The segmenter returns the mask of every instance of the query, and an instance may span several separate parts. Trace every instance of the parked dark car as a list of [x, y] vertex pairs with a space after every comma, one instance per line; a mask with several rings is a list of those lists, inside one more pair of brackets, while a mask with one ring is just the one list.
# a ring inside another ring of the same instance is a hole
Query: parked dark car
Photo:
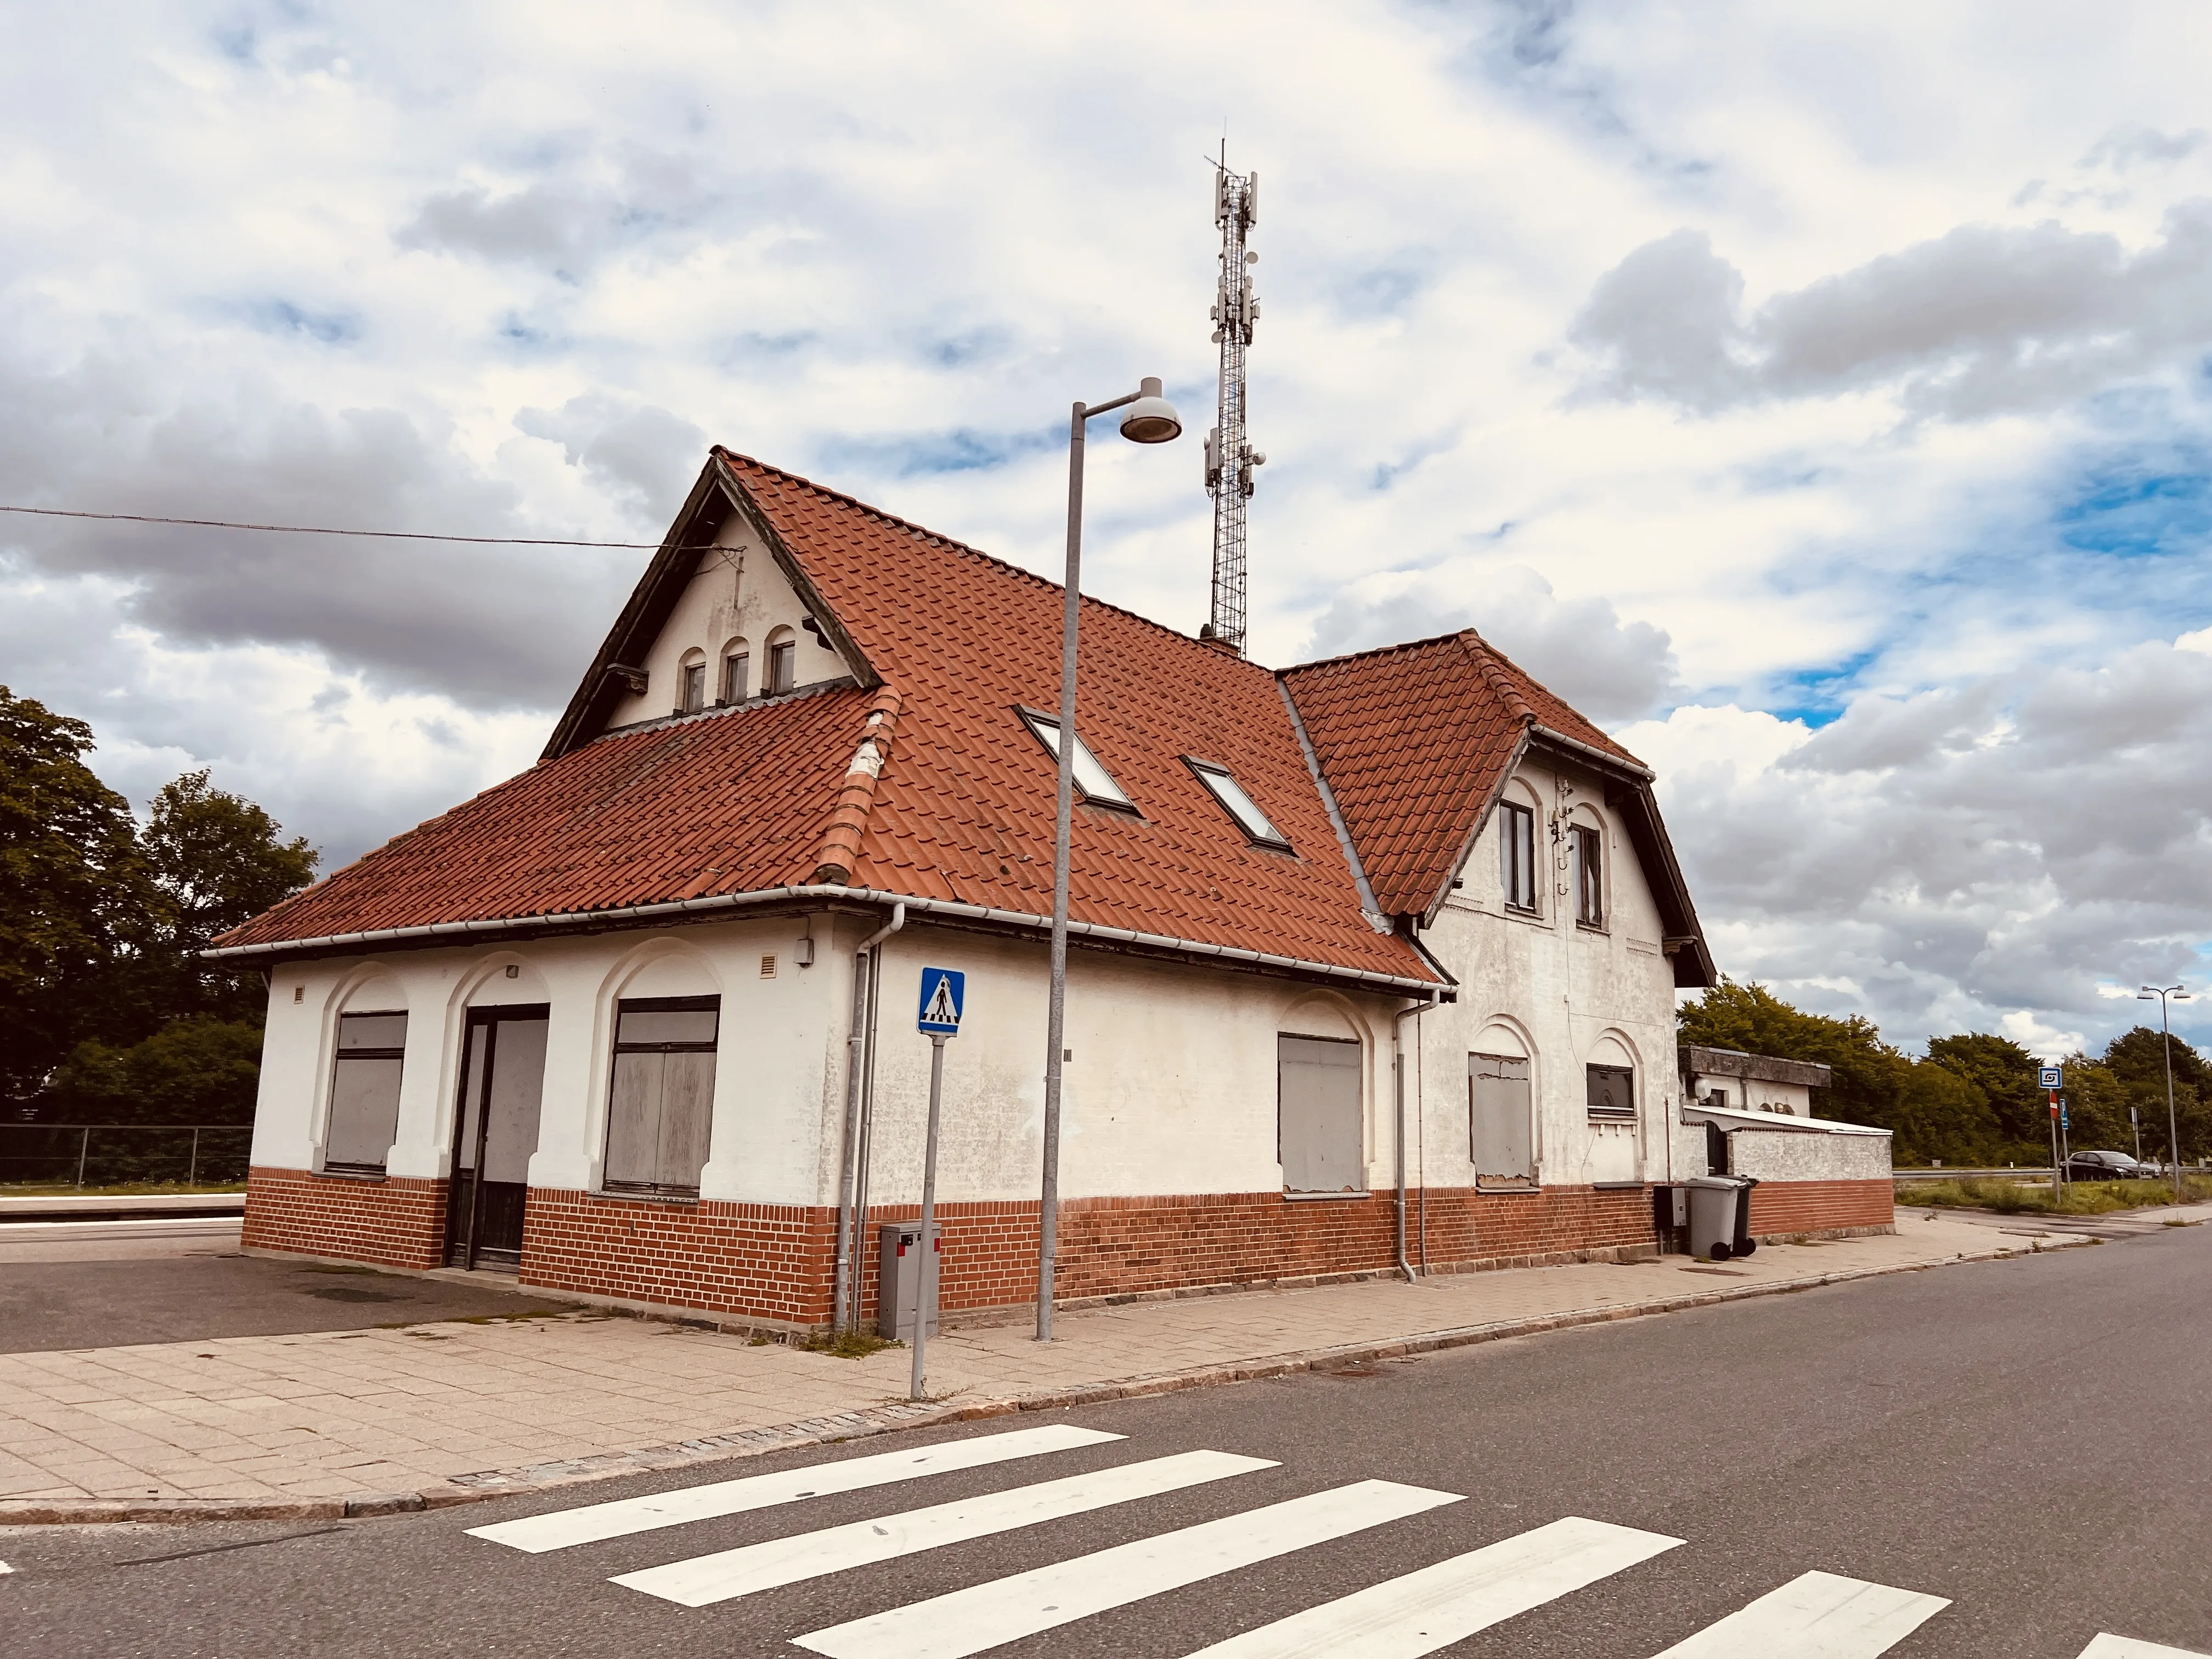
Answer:
[[2148, 1178], [2149, 1170], [2129, 1154], [2112, 1151], [2091, 1150], [2073, 1152], [2064, 1165], [2067, 1179], [2078, 1181], [2111, 1181]]

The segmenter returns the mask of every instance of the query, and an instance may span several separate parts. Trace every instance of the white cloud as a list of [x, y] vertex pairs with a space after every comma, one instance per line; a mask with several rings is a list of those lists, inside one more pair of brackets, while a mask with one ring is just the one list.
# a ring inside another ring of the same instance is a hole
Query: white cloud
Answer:
[[[1158, 373], [1203, 430], [1215, 247], [1201, 154], [1220, 140], [1263, 175], [1254, 434], [1271, 457], [1253, 507], [1253, 641], [1263, 661], [1474, 623], [1658, 761], [1723, 962], [1786, 971], [1827, 1006], [1858, 1000], [1905, 1034], [2022, 1016], [2094, 1036], [2126, 1012], [2081, 986], [2188, 950], [2186, 730], [2170, 700], [2212, 641], [2212, 401], [2197, 362], [2211, 345], [2212, 152], [2199, 124], [2212, 15], [2167, 0], [2118, 14], [1814, 0], [1796, 6], [1285, 4], [1059, 9], [965, 0], [933, 7], [526, 7], [504, 0], [434, 12], [225, 1], [112, 19], [60, 7], [27, 18], [0, 82], [0, 501], [410, 529], [652, 541], [710, 440], [785, 464], [1049, 573], [1060, 557], [1063, 410]], [[0, 635], [9, 684], [94, 720], [104, 763], [138, 792], [201, 760], [343, 854], [483, 785], [532, 753], [644, 555], [284, 539], [0, 522]], [[1207, 514], [1194, 447], [1093, 446], [1086, 562], [1094, 592], [1184, 628], [1204, 617]], [[2047, 815], [2029, 763], [2113, 804]]]

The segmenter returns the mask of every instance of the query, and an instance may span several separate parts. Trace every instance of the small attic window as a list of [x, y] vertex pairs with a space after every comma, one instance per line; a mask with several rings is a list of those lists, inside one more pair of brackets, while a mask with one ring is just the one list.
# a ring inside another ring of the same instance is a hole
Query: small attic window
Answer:
[[1239, 785], [1227, 769], [1185, 755], [1184, 762], [1254, 843], [1291, 851], [1289, 842]]
[[[1077, 734], [1073, 766], [1074, 781], [1086, 803], [1136, 811], [1133, 804]], [[1060, 723], [1054, 716], [1024, 708], [1018, 712], [1034, 734], [1056, 761], [1060, 752]]]

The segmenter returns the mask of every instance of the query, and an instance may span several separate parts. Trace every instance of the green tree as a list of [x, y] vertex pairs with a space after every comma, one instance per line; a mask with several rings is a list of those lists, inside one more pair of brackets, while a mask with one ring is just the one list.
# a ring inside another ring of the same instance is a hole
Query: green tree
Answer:
[[1915, 1061], [1881, 1039], [1877, 1026], [1861, 1015], [1839, 1018], [1806, 1013], [1759, 985], [1725, 980], [1678, 1011], [1681, 1041], [1830, 1066], [1833, 1086], [1814, 1091], [1814, 1110], [1819, 1115], [1893, 1130], [1894, 1162], [1906, 1167], [1942, 1161], [1968, 1167], [2002, 1160], [2006, 1139], [1989, 1096], [1977, 1079], [1935, 1060]]
[[82, 1034], [99, 1026], [106, 980], [149, 906], [152, 889], [128, 804], [94, 775], [82, 757], [95, 745], [91, 728], [0, 686], [0, 1096], [16, 1102], [31, 1096]]
[[53, 1075], [48, 1096], [66, 1121], [94, 1123], [191, 1124], [251, 1123], [255, 1103], [262, 1034], [259, 1022], [226, 1021], [204, 1015], [172, 1019], [149, 1037], [121, 1049], [94, 1041], [80, 1043]]
[[259, 1025], [263, 1000], [258, 975], [209, 969], [197, 957], [214, 937], [251, 919], [308, 884], [319, 858], [303, 836], [284, 841], [279, 826], [261, 807], [237, 795], [211, 787], [204, 768], [167, 784], [155, 796], [139, 841], [156, 899], [137, 941], [138, 970], [136, 999], [155, 1020], [202, 1014]]
[[1996, 1135], [2005, 1146], [2005, 1157], [1996, 1161], [2042, 1162], [2048, 1155], [2047, 1099], [2039, 1083], [2040, 1060], [2013, 1040], [1991, 1034], [1974, 1033], [1929, 1038], [1928, 1060], [1954, 1073], [1982, 1091], [1994, 1115]]
[[[2125, 1132], [2125, 1109], [2131, 1107], [2138, 1112], [2146, 1156], [2166, 1157], [2168, 1139], [2166, 1036], [2160, 1029], [2140, 1025], [2114, 1038], [2108, 1045], [2102, 1063], [2113, 1078], [2123, 1102], [2118, 1115], [2119, 1127]], [[2181, 1158], [2193, 1160], [2212, 1151], [2212, 1068], [2190, 1043], [2175, 1037], [2171, 1047], [2175, 1115], [2179, 1121]], [[2132, 1143], [2122, 1139], [2106, 1143], [2126, 1150]]]

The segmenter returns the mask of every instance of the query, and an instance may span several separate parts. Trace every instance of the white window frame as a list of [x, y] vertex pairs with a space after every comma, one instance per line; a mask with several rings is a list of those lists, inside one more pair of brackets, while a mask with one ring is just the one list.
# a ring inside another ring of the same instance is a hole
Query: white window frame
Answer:
[[1182, 759], [1253, 844], [1291, 853], [1291, 844], [1226, 767], [1185, 754]]
[[[1073, 769], [1075, 786], [1082, 799], [1088, 804], [1141, 816], [1134, 803], [1095, 755], [1079, 731], [1076, 735]], [[1025, 725], [1056, 763], [1060, 751], [1060, 721], [1056, 715], [1022, 706], [1017, 711]]]
[[743, 641], [735, 641], [722, 653], [720, 666], [721, 681], [720, 701], [726, 705], [745, 702], [750, 695], [750, 649]]
[[[1526, 803], [1508, 799], [1499, 802], [1498, 812], [1501, 890], [1505, 908], [1517, 915], [1540, 915], [1540, 886], [1535, 876], [1535, 810]], [[1521, 878], [1526, 902], [1516, 896], [1516, 873]], [[1516, 872], [1516, 854], [1521, 854]]]
[[1569, 823], [1571, 876], [1575, 918], [1577, 927], [1602, 932], [1607, 924], [1604, 833], [1601, 828], [1579, 822]]
[[[334, 1139], [338, 1112], [349, 1077], [349, 1065], [381, 1064], [397, 1066], [392, 1085], [389, 1112], [392, 1121], [392, 1139], [396, 1139], [398, 1111], [404, 1079], [404, 1045], [409, 1011], [403, 1009], [356, 1009], [341, 1012], [334, 1036], [330, 1097], [325, 1118], [323, 1169], [329, 1173], [380, 1177], [386, 1174], [391, 1139], [376, 1158], [330, 1158], [329, 1149]], [[395, 1018], [403, 1022], [398, 1046], [348, 1048], [345, 1044], [345, 1021], [372, 1018]]]
[[[1585, 1066], [1586, 1114], [1591, 1122], [1635, 1122], [1638, 1118], [1636, 1069], [1633, 1065], [1622, 1066], [1607, 1063], [1590, 1062]], [[1619, 1074], [1626, 1079], [1625, 1088], [1629, 1103], [1625, 1107], [1607, 1108], [1600, 1105], [1591, 1097], [1598, 1092], [1598, 1079], [1595, 1073]]]

